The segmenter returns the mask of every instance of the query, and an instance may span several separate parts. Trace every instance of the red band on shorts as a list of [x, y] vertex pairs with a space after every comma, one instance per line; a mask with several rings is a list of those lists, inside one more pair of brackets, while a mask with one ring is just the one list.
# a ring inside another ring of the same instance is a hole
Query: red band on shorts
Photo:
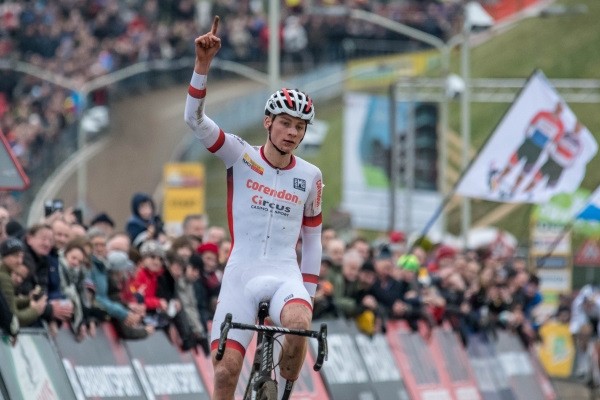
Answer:
[[[226, 348], [233, 349], [239, 351], [244, 358], [246, 349], [238, 342], [234, 340], [228, 339], [227, 338], [226, 344]], [[219, 343], [218, 339], [211, 342], [211, 352], [216, 351], [218, 347]]]

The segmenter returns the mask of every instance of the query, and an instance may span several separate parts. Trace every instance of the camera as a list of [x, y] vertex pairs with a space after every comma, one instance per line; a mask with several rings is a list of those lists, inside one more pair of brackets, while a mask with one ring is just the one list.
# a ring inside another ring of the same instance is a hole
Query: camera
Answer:
[[32, 294], [31, 296], [34, 301], [37, 301], [44, 296], [45, 293], [44, 293], [43, 289], [39, 286], [35, 286], [35, 287], [32, 292]]
[[46, 200], [44, 204], [44, 215], [47, 217], [56, 211], [63, 211], [64, 209], [64, 203], [62, 200], [58, 199], [54, 199], [52, 200]]

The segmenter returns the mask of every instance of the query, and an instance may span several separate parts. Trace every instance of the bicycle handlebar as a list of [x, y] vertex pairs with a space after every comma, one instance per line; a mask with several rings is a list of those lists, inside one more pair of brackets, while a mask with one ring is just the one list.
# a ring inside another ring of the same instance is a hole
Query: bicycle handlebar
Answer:
[[227, 313], [224, 321], [221, 325], [221, 332], [217, 352], [215, 356], [216, 360], [221, 360], [223, 357], [226, 345], [227, 336], [229, 331], [232, 327], [232, 313]]
[[322, 323], [317, 337], [318, 341], [317, 359], [313, 367], [313, 371], [319, 371], [322, 366], [324, 361], [327, 360], [328, 355], [327, 338], [327, 323]]
[[227, 313], [224, 321], [221, 325], [221, 332], [217, 352], [215, 356], [216, 360], [221, 360], [224, 354], [228, 333], [230, 329], [253, 330], [259, 332], [263, 332], [289, 334], [314, 338], [318, 339], [317, 359], [313, 367], [313, 371], [319, 371], [328, 356], [327, 337], [327, 323], [322, 323], [319, 331], [296, 329], [290, 329], [281, 327], [264, 325], [252, 325], [232, 322], [232, 313]]

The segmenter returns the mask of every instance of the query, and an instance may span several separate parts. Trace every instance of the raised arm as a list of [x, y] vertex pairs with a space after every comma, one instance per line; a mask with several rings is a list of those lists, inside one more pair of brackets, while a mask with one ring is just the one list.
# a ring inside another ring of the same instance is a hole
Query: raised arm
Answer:
[[195, 47], [196, 57], [193, 75], [188, 90], [188, 94], [185, 107], [184, 118], [187, 124], [210, 152], [214, 153], [223, 160], [228, 168], [232, 165], [242, 152], [243, 146], [239, 141], [224, 133], [215, 122], [205, 115], [204, 109], [205, 105], [207, 75], [210, 69], [210, 65], [221, 46], [221, 41], [217, 34], [219, 22], [219, 17], [215, 16], [211, 30], [195, 39]]
[[209, 71], [210, 65], [213, 59], [221, 47], [221, 39], [217, 36], [217, 32], [220, 19], [219, 16], [215, 16], [213, 22], [211, 30], [207, 33], [195, 39], [195, 47], [196, 57], [194, 71], [200, 75], [207, 75]]

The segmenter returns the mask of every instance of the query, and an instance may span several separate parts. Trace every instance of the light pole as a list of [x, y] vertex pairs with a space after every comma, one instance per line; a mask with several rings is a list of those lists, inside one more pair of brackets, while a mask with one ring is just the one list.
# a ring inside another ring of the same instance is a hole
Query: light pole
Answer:
[[[461, 48], [461, 76], [464, 82], [464, 88], [461, 98], [461, 136], [463, 149], [462, 150], [462, 171], [465, 172], [468, 167], [470, 160], [471, 136], [471, 118], [470, 114], [471, 98], [470, 75], [470, 36], [473, 27], [477, 26], [486, 28], [492, 26], [494, 22], [491, 16], [483, 9], [479, 3], [471, 1], [465, 5], [463, 16], [464, 17], [462, 31], [464, 39]], [[461, 221], [461, 234], [464, 247], [467, 248], [467, 238], [471, 223], [471, 203], [469, 197], [463, 196], [462, 200]]]
[[269, 48], [268, 52], [269, 78], [269, 89], [273, 92], [279, 89], [280, 79], [280, 47], [279, 36], [280, 14], [280, 0], [269, 0], [269, 14], [268, 18], [269, 22]]

